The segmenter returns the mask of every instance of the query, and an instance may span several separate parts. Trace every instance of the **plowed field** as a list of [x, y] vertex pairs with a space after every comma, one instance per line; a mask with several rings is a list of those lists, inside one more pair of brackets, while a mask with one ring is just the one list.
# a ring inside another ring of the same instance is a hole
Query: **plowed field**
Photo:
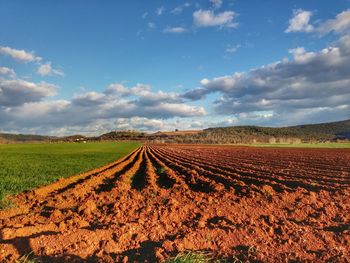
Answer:
[[205, 251], [210, 257], [235, 262], [243, 261], [284, 262], [289, 260], [321, 262], [350, 262], [350, 149], [279, 149], [271, 148], [165, 145], [151, 145], [141, 147], [124, 158], [104, 167], [59, 181], [53, 184], [16, 196], [17, 207], [0, 212], [0, 260], [12, 261], [25, 254], [44, 262], [78, 262], [82, 261], [117, 262], [149, 262], [162, 261], [183, 251]]

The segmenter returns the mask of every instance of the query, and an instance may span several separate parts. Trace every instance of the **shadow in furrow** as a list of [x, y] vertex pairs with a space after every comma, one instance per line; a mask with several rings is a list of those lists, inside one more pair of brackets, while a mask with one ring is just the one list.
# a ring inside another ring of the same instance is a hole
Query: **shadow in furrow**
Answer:
[[132, 178], [131, 187], [133, 189], [135, 189], [139, 191], [143, 190], [147, 185], [148, 183], [146, 177], [147, 171], [146, 164], [146, 160], [143, 152], [143, 155], [139, 158], [142, 158], [142, 161], [139, 168]]
[[115, 186], [116, 181], [120, 178], [119, 177], [125, 173], [132, 168], [140, 156], [141, 152], [138, 152], [134, 159], [121, 170], [113, 175], [113, 177], [104, 180], [103, 184], [102, 184], [94, 191], [98, 194], [105, 192], [110, 192]]
[[197, 192], [209, 193], [214, 191], [214, 190], [210, 184], [200, 179], [194, 174], [191, 173], [190, 169], [185, 168], [180, 165], [174, 163], [173, 161], [166, 158], [157, 152], [152, 152], [166, 165], [175, 172], [175, 173], [184, 175], [184, 180], [189, 187], [192, 191]]
[[[20, 255], [27, 255], [34, 256], [30, 254], [34, 253], [33, 252], [30, 242], [30, 239], [35, 238], [42, 236], [55, 235], [59, 233], [52, 231], [44, 231], [39, 233], [38, 233], [22, 237], [16, 237], [12, 239], [6, 240], [0, 240], [0, 244], [11, 244], [15, 246], [17, 250]], [[15, 261], [18, 262], [23, 262], [21, 261]]]
[[161, 187], [167, 189], [171, 188], [175, 184], [175, 180], [170, 178], [166, 175], [165, 167], [161, 166], [155, 159], [153, 155], [154, 154], [148, 154], [150, 160], [152, 164], [155, 168], [158, 176], [157, 180], [157, 184]]

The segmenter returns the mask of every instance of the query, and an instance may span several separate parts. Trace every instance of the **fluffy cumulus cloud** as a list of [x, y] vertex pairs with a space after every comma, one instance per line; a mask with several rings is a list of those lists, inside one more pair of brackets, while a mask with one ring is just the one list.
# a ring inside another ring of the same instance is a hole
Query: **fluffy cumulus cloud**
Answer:
[[214, 11], [210, 10], [203, 10], [202, 9], [195, 11], [193, 14], [194, 24], [198, 27], [212, 27], [216, 26], [232, 28], [236, 28], [238, 25], [238, 23], [234, 22], [234, 20], [236, 16], [235, 12], [231, 11], [226, 11], [219, 13], [214, 13]]
[[346, 10], [338, 14], [335, 18], [329, 19], [325, 21], [321, 21], [315, 25], [311, 24], [310, 20], [313, 12], [299, 9], [293, 11], [293, 17], [289, 21], [289, 26], [285, 31], [286, 33], [295, 32], [312, 32], [320, 35], [324, 35], [333, 32], [339, 34], [346, 34], [350, 32], [350, 10]]
[[293, 16], [289, 21], [289, 25], [285, 32], [289, 33], [290, 32], [309, 32], [313, 31], [314, 27], [310, 24], [309, 24], [311, 16], [312, 16], [312, 12], [308, 11], [305, 11], [301, 9], [299, 9], [293, 11]]
[[179, 34], [187, 32], [185, 31], [187, 30], [183, 27], [167, 27], [162, 31], [165, 33], [170, 33]]
[[0, 67], [0, 75], [12, 77], [12, 78], [16, 76], [15, 72], [14, 70], [7, 67]]
[[349, 33], [350, 29], [350, 10], [346, 10], [338, 14], [334, 19], [330, 19], [321, 24], [317, 29], [318, 32], [322, 34], [326, 34], [331, 32], [340, 33]]
[[133, 118], [119, 118], [115, 120], [114, 125], [114, 129], [119, 130], [131, 130], [150, 131], [154, 132], [163, 130], [164, 131], [174, 131], [175, 129], [196, 130], [204, 129], [210, 127], [219, 127], [232, 125], [236, 122], [237, 118], [228, 118], [221, 121], [214, 120], [206, 117], [202, 118], [173, 118], [164, 120], [149, 118], [131, 117]]
[[[52, 67], [51, 62], [48, 62], [44, 63], [42, 58], [38, 56], [36, 56], [34, 52], [29, 52], [24, 50], [20, 50], [5, 46], [0, 46], [0, 54], [6, 55], [9, 56], [17, 61], [22, 62], [35, 62], [38, 66], [36, 73], [41, 76], [64, 76], [64, 72], [60, 69], [56, 69]], [[13, 77], [15, 76], [14, 71], [11, 69], [6, 68], [8, 67], [0, 67], [0, 75], [7, 75]]]
[[290, 60], [286, 58], [280, 61], [246, 72], [210, 79], [202, 79], [200, 87], [189, 91], [181, 96], [192, 100], [201, 99], [208, 94], [217, 92], [222, 96], [215, 101], [215, 109], [217, 113], [238, 116], [242, 119], [253, 116], [258, 116], [270, 124], [297, 123], [297, 117], [306, 122], [308, 117], [311, 121], [348, 118], [350, 113], [350, 36], [346, 35], [341, 38], [334, 46], [328, 47], [318, 52], [308, 52], [301, 47], [290, 50], [293, 58]]
[[131, 118], [117, 118], [114, 123], [114, 129], [117, 130], [130, 130], [149, 131], [155, 131], [164, 129], [166, 123], [162, 120], [149, 118], [139, 117], [133, 117]]
[[159, 91], [153, 92], [150, 86], [142, 84], [138, 84], [130, 88], [124, 86], [120, 84], [111, 84], [102, 92], [87, 92], [75, 95], [69, 100], [46, 100], [47, 97], [55, 95], [57, 87], [51, 84], [43, 83], [33, 83], [18, 79], [2, 79], [0, 83], [0, 120], [2, 124], [2, 130], [9, 131], [32, 132], [47, 133], [49, 130], [52, 133], [65, 134], [74, 133], [80, 129], [80, 133], [97, 133], [118, 128], [123, 121], [130, 118], [132, 121], [130, 125], [135, 128], [141, 128], [142, 121], [144, 121], [144, 129], [157, 130], [161, 128], [161, 123], [168, 119], [176, 117], [187, 118], [206, 115], [204, 108], [194, 106], [184, 103], [183, 99], [176, 93], [170, 93]]
[[42, 58], [41, 58], [37, 56], [32, 52], [28, 52], [24, 50], [20, 50], [16, 49], [6, 46], [0, 46], [0, 53], [11, 57], [18, 61], [24, 62], [28, 62], [41, 61]]
[[37, 75], [38, 74], [42, 76], [51, 76], [55, 75], [60, 76], [64, 76], [64, 72], [61, 70], [52, 68], [51, 63], [52, 62], [47, 62], [49, 63], [42, 64], [38, 67], [37, 71]]
[[45, 82], [37, 83], [30, 82], [18, 79], [12, 79], [10, 80], [6, 79], [4, 80], [0, 80], [0, 111], [5, 109], [8, 110], [7, 107], [20, 106], [26, 103], [35, 102], [42, 100], [44, 98], [55, 95], [57, 88], [55, 85], [46, 83]]

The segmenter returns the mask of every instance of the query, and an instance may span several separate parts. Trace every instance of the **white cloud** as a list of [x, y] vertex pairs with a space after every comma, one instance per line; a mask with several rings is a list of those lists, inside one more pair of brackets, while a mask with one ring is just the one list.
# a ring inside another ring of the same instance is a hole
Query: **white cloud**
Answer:
[[173, 33], [178, 34], [185, 33], [187, 30], [183, 27], [166, 27], [163, 31], [163, 32], [168, 33]]
[[75, 105], [82, 106], [91, 107], [104, 104], [108, 98], [107, 98], [106, 94], [102, 93], [97, 93], [99, 92], [91, 91], [93, 92], [89, 92], [82, 94], [76, 95], [73, 97], [73, 101]]
[[292, 54], [295, 62], [300, 64], [301, 63], [307, 63], [314, 58], [317, 54], [313, 52], [305, 52], [307, 51], [303, 48], [305, 47], [300, 47], [292, 49], [291, 50], [290, 48], [289, 53]]
[[144, 19], [148, 16], [148, 12], [144, 12], [142, 16], [143, 20]]
[[289, 27], [284, 31], [288, 33], [291, 32], [310, 32], [314, 30], [314, 27], [310, 24], [309, 24], [311, 16], [312, 16], [312, 12], [308, 11], [305, 11], [301, 9], [299, 9], [293, 11], [293, 16], [289, 21]]
[[333, 19], [329, 19], [325, 21], [322, 21], [315, 25], [310, 24], [310, 19], [312, 15], [312, 12], [299, 9], [294, 11], [294, 15], [289, 21], [289, 27], [284, 31], [288, 33], [293, 32], [312, 32], [317, 34], [324, 35], [333, 32], [339, 34], [346, 34], [350, 32], [350, 10], [347, 10], [340, 13]]
[[18, 79], [8, 80], [0, 80], [0, 110], [2, 106], [8, 107], [15, 106], [20, 106], [24, 104], [24, 103], [41, 101], [44, 98], [55, 95], [57, 90], [57, 86], [43, 82], [37, 83], [30, 82]]
[[216, 93], [222, 96], [215, 101], [214, 109], [219, 114], [238, 116], [248, 118], [247, 116], [261, 116], [266, 123], [275, 125], [279, 122], [294, 124], [298, 122], [294, 115], [300, 117], [299, 122], [308, 121], [300, 116], [303, 111], [307, 117], [314, 117], [313, 121], [324, 121], [349, 118], [350, 100], [350, 35], [345, 35], [335, 45], [323, 49], [318, 52], [307, 52], [302, 46], [289, 51], [294, 56], [292, 60], [285, 59], [242, 73], [235, 73], [231, 75], [218, 77], [211, 79], [204, 79], [200, 82], [201, 86], [184, 93], [182, 97], [193, 100], [203, 99], [207, 94]]
[[223, 27], [236, 28], [239, 24], [233, 21], [236, 15], [235, 12], [231, 11], [226, 11], [219, 13], [215, 14], [213, 11], [209, 10], [203, 10], [202, 9], [195, 11], [193, 14], [194, 24], [199, 27], [209, 27], [218, 26]]
[[3, 47], [5, 46], [0, 46], [0, 53], [7, 55], [19, 61], [24, 62], [29, 62], [40, 61], [42, 58], [35, 56], [36, 55], [32, 52], [28, 52], [24, 50], [20, 50], [8, 47], [9, 46]]
[[213, 4], [214, 8], [220, 8], [222, 6], [223, 2], [223, 0], [211, 0], [209, 1]]
[[14, 70], [6, 67], [0, 67], [0, 75], [3, 75], [8, 76], [12, 78], [14, 78], [16, 75]]
[[52, 62], [47, 62], [49, 63], [42, 64], [38, 67], [37, 71], [37, 75], [38, 74], [42, 76], [51, 76], [55, 75], [60, 76], [64, 76], [64, 72], [62, 70], [58, 69], [56, 69], [52, 68], [51, 63]]
[[[28, 52], [24, 50], [20, 50], [9, 47], [0, 46], [0, 53], [7, 55], [13, 58], [18, 61], [25, 62], [38, 62], [39, 65], [37, 70], [36, 73], [42, 76], [51, 76], [55, 75], [60, 76], [64, 76], [64, 72], [61, 70], [52, 68], [51, 63], [51, 62], [42, 63], [42, 58], [35, 55], [34, 52]], [[1, 71], [4, 72], [5, 68]], [[8, 72], [11, 73], [15, 73], [13, 72]], [[0, 74], [4, 74], [5, 73], [0, 73]], [[14, 76], [14, 74], [11, 75]]]
[[110, 94], [118, 94], [123, 96], [129, 94], [129, 89], [124, 86], [124, 85], [117, 83], [113, 83], [108, 86], [105, 93]]
[[128, 95], [144, 96], [150, 94], [151, 94], [151, 86], [146, 84], [142, 84], [138, 83], [133, 87], [129, 89], [129, 93]]
[[133, 117], [131, 118], [117, 118], [114, 122], [114, 129], [117, 130], [130, 130], [149, 131], [155, 131], [162, 130], [165, 128], [165, 124], [163, 120], [148, 118]]
[[317, 29], [318, 32], [322, 34], [326, 34], [331, 32], [340, 33], [349, 32], [350, 30], [350, 10], [346, 10], [338, 14], [334, 19], [330, 19], [321, 24]]
[[162, 15], [165, 9], [164, 6], [162, 6], [156, 9], [156, 13], [158, 16]]

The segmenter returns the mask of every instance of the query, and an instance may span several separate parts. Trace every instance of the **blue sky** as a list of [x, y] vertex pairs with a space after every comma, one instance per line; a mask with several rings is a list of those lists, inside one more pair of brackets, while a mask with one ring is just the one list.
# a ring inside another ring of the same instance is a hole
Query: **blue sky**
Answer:
[[[38, 1], [0, 0], [0, 7], [0, 86], [0, 130], [6, 132], [21, 132], [63, 135], [73, 133], [96, 134], [113, 129], [137, 129], [151, 131], [181, 129], [197, 129], [216, 126], [251, 124], [277, 126], [338, 120], [350, 117], [349, 111], [350, 91], [347, 85], [349, 64], [347, 53], [350, 24], [349, 0], [326, 1], [233, 0], [171, 1]], [[318, 77], [323, 71], [335, 73], [324, 78]]]

